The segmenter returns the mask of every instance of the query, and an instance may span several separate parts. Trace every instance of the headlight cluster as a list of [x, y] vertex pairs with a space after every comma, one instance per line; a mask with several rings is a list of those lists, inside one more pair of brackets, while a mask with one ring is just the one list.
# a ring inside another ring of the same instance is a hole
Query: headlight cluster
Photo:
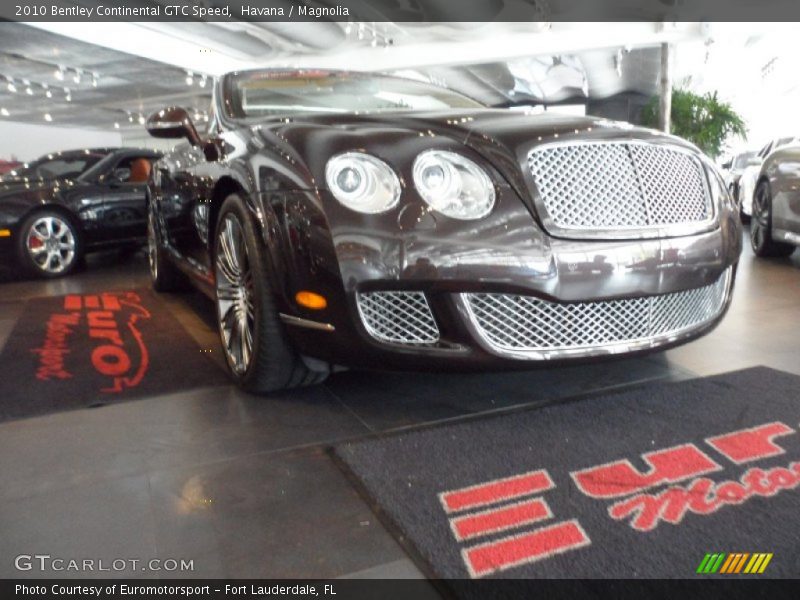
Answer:
[[358, 212], [372, 214], [384, 212], [397, 205], [400, 195], [400, 182], [394, 171], [382, 161], [370, 155], [359, 153], [347, 153], [334, 156], [326, 165], [326, 178], [329, 188], [338, 201], [347, 207]]
[[[422, 198], [432, 209], [451, 218], [463, 220], [479, 219], [490, 213], [495, 203], [495, 190], [489, 175], [474, 162], [454, 152], [431, 150], [420, 154], [414, 161], [413, 174], [414, 185]], [[386, 163], [368, 154], [350, 152], [331, 157], [326, 168], [326, 178], [329, 189], [337, 200], [352, 210], [369, 214], [381, 213], [393, 208], [398, 203], [401, 189], [398, 177]]]

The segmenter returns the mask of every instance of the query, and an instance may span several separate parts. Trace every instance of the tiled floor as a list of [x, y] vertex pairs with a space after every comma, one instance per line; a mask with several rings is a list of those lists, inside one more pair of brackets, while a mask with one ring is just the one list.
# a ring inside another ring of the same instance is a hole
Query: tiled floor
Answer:
[[[761, 364], [800, 373], [800, 252], [788, 260], [761, 261], [744, 249], [731, 311], [719, 328], [705, 338], [662, 354], [605, 364], [514, 374], [414, 375], [350, 372], [335, 375], [324, 385], [268, 399], [250, 397], [229, 386], [161, 396], [121, 404], [0, 424], [0, 578], [25, 576], [13, 568], [14, 555], [41, 553], [78, 558], [193, 558], [195, 570], [188, 577], [421, 577], [420, 573], [327, 456], [325, 449], [336, 442], [394, 429], [483, 414], [520, 405], [534, 406], [558, 399], [656, 379], [680, 379]], [[5, 344], [26, 297], [148, 286], [143, 257], [120, 260], [111, 254], [93, 260], [88, 270], [58, 282], [10, 281], [0, 282], [0, 349]], [[166, 297], [171, 311], [203, 347], [216, 347], [209, 302], [192, 293]]]

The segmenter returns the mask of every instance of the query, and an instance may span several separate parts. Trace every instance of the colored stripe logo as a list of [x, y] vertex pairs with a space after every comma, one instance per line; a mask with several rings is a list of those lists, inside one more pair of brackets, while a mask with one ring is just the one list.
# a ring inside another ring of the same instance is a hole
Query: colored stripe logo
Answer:
[[701, 574], [762, 574], [766, 569], [773, 556], [773, 553], [707, 553], [697, 568], [696, 573]]

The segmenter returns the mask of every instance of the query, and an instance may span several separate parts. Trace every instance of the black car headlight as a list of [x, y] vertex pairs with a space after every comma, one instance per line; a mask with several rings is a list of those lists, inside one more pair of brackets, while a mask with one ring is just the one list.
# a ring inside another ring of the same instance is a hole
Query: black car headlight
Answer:
[[454, 219], [469, 220], [482, 218], [491, 212], [495, 202], [495, 189], [488, 174], [474, 162], [459, 154], [447, 151], [432, 150], [421, 153], [414, 161], [413, 177], [416, 188], [421, 196], [434, 210]]
[[399, 178], [388, 165], [376, 157], [366, 154], [354, 152], [349, 152], [332, 157], [327, 163], [325, 175], [329, 190], [340, 203], [355, 211], [367, 214], [375, 214], [384, 212], [396, 206], [399, 200], [401, 189]]

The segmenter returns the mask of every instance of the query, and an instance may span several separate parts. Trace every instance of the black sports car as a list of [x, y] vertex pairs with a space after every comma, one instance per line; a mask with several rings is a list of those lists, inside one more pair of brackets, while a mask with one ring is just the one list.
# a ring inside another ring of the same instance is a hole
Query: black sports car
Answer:
[[200, 138], [185, 110], [170, 107], [150, 116], [147, 126], [152, 136], [188, 138], [156, 164], [149, 191], [149, 256], [154, 288], [167, 291], [188, 278], [215, 300], [222, 344], [232, 376], [248, 390], [267, 391], [319, 381], [336, 365], [399, 369], [517, 368], [666, 348], [710, 331], [728, 307], [741, 245], [739, 215], [716, 168], [693, 145], [672, 136], [600, 119], [487, 108], [453, 91], [421, 82], [363, 73], [263, 70], [228, 74], [216, 84], [208, 137]]
[[55, 277], [67, 274], [74, 268], [82, 254], [95, 250], [120, 246], [143, 245], [146, 233], [146, 183], [151, 171], [152, 162], [161, 155], [149, 150], [122, 148], [103, 148], [66, 151], [49, 154], [10, 172], [0, 178], [0, 256], [10, 259], [29, 274], [45, 277]]

